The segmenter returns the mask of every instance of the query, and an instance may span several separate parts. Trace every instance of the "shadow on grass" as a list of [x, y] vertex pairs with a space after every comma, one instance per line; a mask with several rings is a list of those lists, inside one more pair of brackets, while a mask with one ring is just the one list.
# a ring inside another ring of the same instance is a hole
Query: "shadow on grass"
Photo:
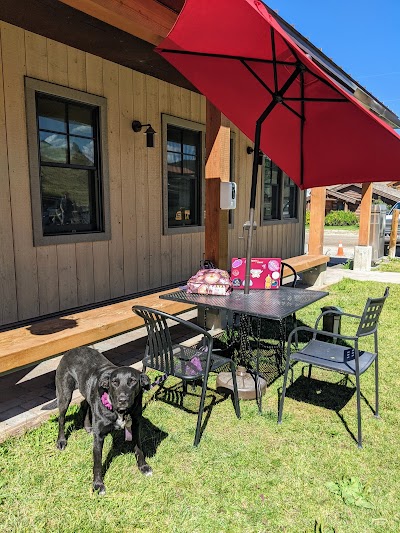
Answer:
[[[189, 383], [185, 392], [181, 381], [169, 386], [164, 385], [158, 388], [154, 394], [153, 398], [180, 409], [190, 414], [194, 414], [198, 415], [201, 392], [201, 380], [194, 382], [194, 387]], [[213, 389], [207, 387], [207, 391], [200, 434], [202, 436], [212, 412], [213, 408], [220, 403], [230, 398], [232, 403], [232, 408], [234, 411], [233, 395], [230, 391], [226, 391], [220, 393]], [[195, 433], [195, 425], [192, 432]]]
[[[343, 416], [340, 412], [352, 398], [356, 391], [355, 385], [348, 376], [343, 376], [339, 381], [334, 383], [306, 377], [302, 373], [287, 389], [286, 396], [296, 401], [302, 402], [318, 406], [327, 409], [335, 411], [338, 417], [353, 440], [357, 443], [357, 436], [352, 432]], [[373, 414], [374, 409], [365, 396], [361, 392], [361, 398], [367, 405]], [[279, 390], [278, 399], [278, 406], [281, 398], [281, 390]], [[355, 419], [357, 414], [356, 409], [354, 413]], [[302, 371], [307, 367], [303, 367]]]
[[[158, 447], [168, 434], [156, 426], [149, 420], [143, 416], [141, 426], [141, 447], [145, 457], [147, 459], [155, 456]], [[127, 452], [134, 454], [133, 449], [134, 443], [125, 441], [124, 435], [124, 431], [115, 431], [111, 433], [112, 437], [112, 445], [103, 463], [102, 474], [104, 477], [113, 460], [116, 457]]]

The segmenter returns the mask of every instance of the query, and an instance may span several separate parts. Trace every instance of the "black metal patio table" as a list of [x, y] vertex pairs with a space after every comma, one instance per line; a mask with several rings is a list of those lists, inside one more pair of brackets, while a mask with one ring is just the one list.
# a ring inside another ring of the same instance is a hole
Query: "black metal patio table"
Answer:
[[[285, 351], [286, 329], [286, 318], [292, 315], [301, 309], [327, 296], [328, 292], [309, 289], [286, 287], [281, 287], [276, 290], [252, 290], [246, 295], [243, 290], [234, 290], [230, 295], [224, 296], [204, 295], [187, 293], [184, 289], [171, 293], [161, 295], [160, 298], [175, 301], [195, 304], [200, 307], [210, 309], [225, 310], [231, 319], [228, 328], [234, 329], [234, 321], [232, 317], [236, 315], [240, 315], [239, 341], [240, 347], [238, 351], [240, 359], [244, 352], [249, 349], [249, 335], [252, 334], [256, 341], [257, 354], [255, 374], [257, 378], [260, 373], [259, 368], [259, 356], [261, 319], [267, 319], [279, 321], [278, 359], [281, 367]], [[256, 318], [256, 334], [252, 333], [251, 319]], [[257, 402], [261, 411], [261, 395]]]

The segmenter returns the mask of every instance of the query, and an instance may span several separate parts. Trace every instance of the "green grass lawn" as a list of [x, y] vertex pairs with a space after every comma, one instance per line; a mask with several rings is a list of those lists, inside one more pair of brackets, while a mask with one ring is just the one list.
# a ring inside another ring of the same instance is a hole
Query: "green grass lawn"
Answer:
[[[353, 438], [357, 431], [355, 394], [340, 411], [327, 407], [347, 397], [339, 375], [316, 371], [309, 402], [297, 400], [304, 397], [300, 365], [295, 366], [295, 383], [288, 390], [282, 426], [277, 425], [278, 393], [283, 381], [281, 377], [267, 389], [263, 402], [263, 414], [259, 415], [254, 401], [241, 401], [242, 419], [237, 421], [231, 400], [226, 400], [214, 391], [215, 378], [211, 380], [207, 399], [209, 417], [199, 448], [192, 448], [197, 415], [165, 402], [161, 394], [156, 400], [153, 391], [146, 394], [144, 415], [146, 419], [144, 447], [154, 473], [152, 477], [143, 477], [136, 468], [134, 455], [129, 453], [122, 440], [122, 432], [116, 434], [115, 453], [111, 453], [111, 435], [107, 437], [103, 456], [107, 466], [104, 478], [108, 493], [103, 498], [91, 492], [92, 466], [92, 439], [80, 426], [77, 406], [70, 409], [68, 424], [72, 429], [65, 452], [56, 450], [57, 422], [56, 417], [22, 436], [9, 439], [0, 446], [0, 531], [13, 532], [197, 532], [202, 533], [229, 532], [326, 532], [360, 533], [400, 531], [400, 486], [399, 465], [400, 410], [397, 403], [400, 386], [399, 360], [400, 330], [398, 326], [400, 285], [393, 285], [380, 320], [380, 362], [381, 420], [374, 419], [370, 406], [374, 403], [374, 369], [361, 376], [364, 447], [360, 451]], [[368, 296], [382, 296], [384, 284], [346, 279], [329, 288], [329, 297], [298, 313], [298, 320], [310, 324], [318, 314], [321, 305], [338, 305], [351, 312], [360, 313]], [[179, 401], [181, 388], [171, 379], [165, 385], [171, 389], [168, 399]], [[191, 411], [198, 403], [190, 394], [183, 403]], [[330, 384], [325, 386], [319, 379], [327, 379]]]
[[377, 268], [376, 270], [388, 272], [400, 272], [400, 258], [392, 258], [394, 259], [385, 258], [385, 261], [380, 264]]

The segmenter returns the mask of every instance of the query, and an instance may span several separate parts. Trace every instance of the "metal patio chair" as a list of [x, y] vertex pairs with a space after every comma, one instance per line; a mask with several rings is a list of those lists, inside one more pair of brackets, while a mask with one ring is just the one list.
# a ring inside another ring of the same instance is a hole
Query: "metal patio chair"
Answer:
[[[214, 372], [223, 366], [229, 365], [232, 374], [233, 388], [233, 400], [236, 416], [240, 419], [240, 409], [239, 405], [236, 375], [236, 365], [231, 359], [217, 355], [213, 351], [213, 337], [204, 329], [197, 325], [178, 317], [158, 310], [143, 306], [135, 305], [131, 309], [144, 320], [148, 336], [143, 364], [144, 373], [147, 367], [157, 370], [169, 376], [173, 376], [182, 379], [185, 394], [188, 381], [193, 382], [202, 379], [202, 389], [194, 442], [194, 446], [198, 446], [201, 436], [201, 427], [206, 395], [209, 372]], [[166, 322], [183, 325], [195, 335], [201, 335], [201, 341], [192, 347], [181, 344], [173, 344], [170, 332], [170, 325]]]
[[298, 276], [296, 271], [294, 267], [289, 264], [282, 261], [281, 263], [280, 278], [280, 284], [282, 285], [283, 280], [284, 276], [283, 277], [284, 271], [284, 269], [287, 268], [290, 270], [291, 270], [293, 277], [294, 275], [293, 281], [292, 281], [290, 286], [293, 287], [295, 287], [297, 282]]
[[[360, 376], [375, 362], [375, 417], [379, 418], [378, 369], [378, 321], [385, 301], [389, 293], [389, 287], [387, 287], [382, 298], [369, 298], [366, 302], [362, 316], [346, 313], [339, 309], [322, 312], [317, 319], [314, 328], [302, 326], [294, 329], [289, 336], [287, 347], [287, 357], [278, 417], [278, 423], [282, 423], [282, 416], [287, 384], [288, 373], [292, 366], [292, 362], [302, 362], [309, 365], [308, 379], [311, 378], [312, 365], [323, 369], [335, 371], [343, 374], [355, 376], [356, 384], [358, 431], [357, 443], [360, 449], [362, 445]], [[360, 320], [355, 335], [349, 336], [318, 329], [320, 321], [326, 314], [336, 314], [342, 317], [349, 317]], [[300, 332], [307, 332], [312, 335], [312, 339], [302, 348], [291, 353], [291, 339]], [[361, 338], [374, 334], [374, 352], [359, 350], [359, 342]], [[325, 340], [317, 340], [322, 334], [324, 339], [331, 338], [332, 342]]]

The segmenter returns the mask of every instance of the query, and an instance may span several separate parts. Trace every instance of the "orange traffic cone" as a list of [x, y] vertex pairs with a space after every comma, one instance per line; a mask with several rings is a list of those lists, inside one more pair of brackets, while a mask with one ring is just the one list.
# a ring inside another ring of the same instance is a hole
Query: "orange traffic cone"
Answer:
[[342, 243], [340, 242], [338, 247], [337, 254], [335, 255], [340, 256], [344, 256], [344, 251]]

